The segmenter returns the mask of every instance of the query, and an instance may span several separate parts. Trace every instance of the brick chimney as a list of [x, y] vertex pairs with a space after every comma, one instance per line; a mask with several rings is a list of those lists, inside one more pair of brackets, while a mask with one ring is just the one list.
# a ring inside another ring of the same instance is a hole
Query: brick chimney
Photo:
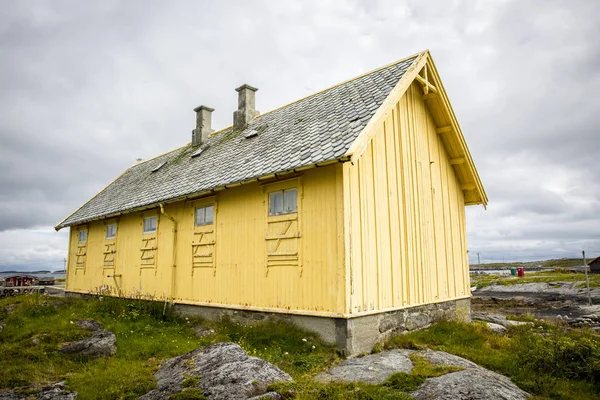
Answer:
[[215, 130], [211, 128], [211, 116], [214, 109], [203, 105], [195, 108], [194, 110], [196, 113], [196, 128], [192, 132], [192, 145], [195, 146], [205, 143], [208, 137]]
[[238, 91], [238, 110], [234, 112], [234, 129], [244, 129], [250, 120], [260, 114], [255, 108], [255, 93], [258, 89], [245, 84], [234, 90]]

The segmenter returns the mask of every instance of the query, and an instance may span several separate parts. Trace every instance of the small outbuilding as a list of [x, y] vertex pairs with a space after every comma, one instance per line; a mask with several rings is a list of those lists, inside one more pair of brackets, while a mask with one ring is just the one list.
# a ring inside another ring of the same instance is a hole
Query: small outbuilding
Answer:
[[55, 283], [55, 278], [53, 277], [41, 277], [37, 279], [37, 284], [43, 286], [53, 286]]
[[14, 276], [9, 276], [5, 278], [5, 286], [8, 287], [32, 286], [35, 284], [35, 277], [27, 275], [12, 275]]
[[588, 263], [590, 273], [600, 274], [600, 257], [598, 257]]

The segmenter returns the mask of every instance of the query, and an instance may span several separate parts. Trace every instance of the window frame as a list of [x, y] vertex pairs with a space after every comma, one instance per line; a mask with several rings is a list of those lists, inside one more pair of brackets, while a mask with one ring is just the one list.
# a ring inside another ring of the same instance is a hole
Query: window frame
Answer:
[[[109, 240], [114, 239], [116, 238], [117, 232], [117, 224], [115, 221], [114, 223], [110, 223], [106, 225], [106, 228], [105, 239]], [[113, 226], [114, 228], [114, 232], [112, 236], [108, 236], [110, 231]]]
[[[88, 231], [87, 229], [83, 229], [78, 231], [78, 243], [86, 243], [87, 241]], [[82, 234], [84, 234], [84, 236], [83, 241], [81, 238]]]
[[[207, 204], [196, 206], [194, 208], [194, 226], [197, 227], [214, 225], [215, 215], [215, 203], [209, 203], [211, 204]], [[206, 222], [206, 211], [208, 208], [212, 208], [212, 219], [210, 222]], [[202, 223], [198, 223], [198, 212], [199, 210], [203, 210], [203, 221]]]
[[[142, 226], [143, 235], [144, 234], [152, 234], [157, 232], [158, 222], [158, 217], [155, 215], [151, 216], [143, 217]], [[154, 219], [154, 228], [155, 229], [146, 231], [146, 221], [153, 219]]]
[[[298, 186], [294, 186], [271, 191], [269, 191], [267, 195], [268, 203], [267, 207], [268, 211], [268, 216], [271, 217], [282, 215], [285, 215], [297, 213], [299, 208], [298, 206], [299, 190]], [[293, 210], [289, 211], [285, 209], [286, 200], [286, 192], [290, 192], [295, 191], [295, 207]], [[271, 204], [272, 196], [281, 193], [281, 212], [272, 211]]]

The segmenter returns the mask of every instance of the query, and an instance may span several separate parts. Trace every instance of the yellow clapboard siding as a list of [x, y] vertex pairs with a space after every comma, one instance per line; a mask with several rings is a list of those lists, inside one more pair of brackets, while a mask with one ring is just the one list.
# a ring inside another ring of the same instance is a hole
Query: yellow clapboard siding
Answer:
[[[424, 99], [421, 84], [412, 82], [403, 86], [403, 92], [370, 122], [368, 135], [359, 136], [360, 154], [352, 154], [350, 161], [286, 174], [286, 179], [247, 183], [219, 191], [210, 196], [179, 201], [144, 211], [120, 215], [117, 220], [97, 221], [71, 228], [66, 290], [82, 292], [108, 292], [117, 295], [223, 307], [348, 317], [359, 314], [443, 301], [470, 296], [464, 206], [482, 193], [463, 192], [461, 186], [476, 178], [467, 164], [471, 162], [460, 138], [450, 135], [456, 125], [438, 100]], [[291, 189], [297, 189], [297, 213], [269, 216], [269, 192]], [[195, 209], [214, 205], [214, 222], [208, 225], [195, 226]], [[143, 234], [143, 222], [145, 217], [157, 217], [157, 231]], [[117, 236], [106, 240], [106, 225], [117, 222]], [[88, 229], [87, 242], [78, 244], [79, 229]], [[465, 163], [450, 163], [456, 157], [464, 157]]]
[[464, 196], [454, 169], [450, 164], [449, 156], [437, 131], [436, 122], [424, 101], [419, 85], [413, 83], [383, 122], [356, 163], [344, 167], [346, 207], [346, 229], [350, 231], [346, 236], [350, 247], [346, 261], [352, 278], [350, 293], [350, 313], [358, 313], [372, 308], [387, 309], [436, 302], [469, 295], [466, 252], [464, 210]]
[[[115, 268], [105, 269], [104, 261], [106, 245], [104, 220], [88, 223], [87, 255], [85, 268], [75, 268], [78, 228], [71, 227], [67, 290], [83, 292], [95, 292], [107, 288], [124, 296], [150, 298], [158, 300], [169, 299], [192, 303], [238, 306], [242, 307], [344, 314], [346, 305], [344, 258], [343, 184], [342, 163], [305, 171], [295, 178], [269, 184], [252, 183], [221, 191], [213, 197], [164, 205], [165, 211], [177, 221], [177, 236], [175, 253], [173, 249], [175, 224], [158, 209], [122, 215], [117, 222], [117, 237], [112, 241], [117, 249], [114, 255]], [[289, 188], [298, 187], [298, 215], [287, 227], [286, 216], [268, 217], [268, 191]], [[214, 226], [194, 227], [194, 207], [215, 203]], [[157, 216], [157, 233], [143, 234], [143, 217]], [[272, 238], [277, 235], [284, 236], [270, 262], [267, 258], [267, 252], [275, 248]], [[151, 252], [155, 262], [149, 265], [141, 257], [148, 257]], [[197, 254], [194, 258], [194, 244], [204, 244], [196, 249]], [[150, 246], [156, 250], [145, 250]]]

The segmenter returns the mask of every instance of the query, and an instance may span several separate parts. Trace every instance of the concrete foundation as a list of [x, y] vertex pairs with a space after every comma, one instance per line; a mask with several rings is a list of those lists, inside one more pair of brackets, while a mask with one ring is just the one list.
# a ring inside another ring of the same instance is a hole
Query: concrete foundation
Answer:
[[[235, 322], [246, 324], [269, 320], [281, 321], [291, 323], [305, 330], [317, 333], [325, 343], [336, 346], [347, 356], [354, 356], [363, 353], [370, 353], [375, 345], [383, 342], [392, 336], [424, 328], [441, 319], [452, 319], [470, 322], [470, 298], [442, 302], [348, 318], [337, 318], [242, 310], [174, 303], [175, 311], [183, 316], [194, 317], [200, 317], [211, 320], [227, 317]], [[71, 292], [65, 292], [66, 296], [90, 298], [94, 295]]]
[[254, 323], [258, 321], [273, 320], [289, 322], [303, 329], [317, 333], [325, 343], [334, 345], [342, 350], [345, 355], [352, 356], [370, 352], [376, 344], [381, 343], [393, 335], [424, 328], [436, 321], [442, 319], [456, 319], [464, 321], [470, 321], [470, 298], [462, 299], [426, 305], [350, 318], [333, 318], [290, 314], [270, 313], [254, 311], [236, 310], [202, 306], [175, 304], [176, 311], [185, 316], [200, 316], [207, 319], [217, 319], [225, 316], [236, 322], [244, 324]]

